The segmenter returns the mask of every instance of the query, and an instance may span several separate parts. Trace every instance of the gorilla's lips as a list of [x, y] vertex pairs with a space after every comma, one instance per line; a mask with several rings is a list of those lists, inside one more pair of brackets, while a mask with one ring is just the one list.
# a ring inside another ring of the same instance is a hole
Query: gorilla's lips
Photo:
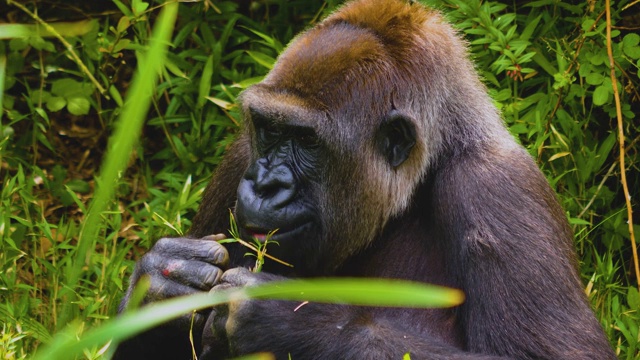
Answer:
[[274, 230], [268, 229], [264, 227], [252, 225], [240, 225], [240, 235], [242, 239], [248, 240], [252, 240], [254, 239], [264, 244], [267, 240], [267, 238], [270, 240], [274, 238], [276, 234], [280, 234], [280, 231], [276, 229]]
[[313, 226], [313, 222], [306, 222], [294, 227], [282, 228], [275, 228], [275, 230], [266, 230], [265, 228], [248, 225], [242, 226], [240, 231], [242, 236], [246, 238], [254, 238], [263, 243], [267, 240], [281, 243], [299, 239], [304, 236], [306, 236]]
[[266, 241], [268, 234], [263, 232], [262, 233], [258, 232], [254, 232], [250, 230], [248, 230], [248, 232], [252, 238], [254, 238], [263, 243]]

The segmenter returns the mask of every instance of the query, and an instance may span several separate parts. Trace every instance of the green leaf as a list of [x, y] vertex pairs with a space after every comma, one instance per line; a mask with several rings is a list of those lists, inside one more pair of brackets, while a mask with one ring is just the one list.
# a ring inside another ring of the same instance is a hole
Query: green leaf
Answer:
[[222, 108], [226, 110], [231, 110], [236, 106], [234, 103], [228, 102], [228, 101], [213, 97], [207, 97], [206, 99], [212, 102]]
[[256, 30], [245, 26], [241, 26], [241, 27], [246, 29], [255, 34], [265, 40], [264, 41], [263, 43], [269, 46], [275, 50], [279, 53], [282, 52], [283, 48], [282, 44], [280, 44], [280, 42], [274, 38], [267, 35]]
[[67, 105], [67, 101], [63, 97], [57, 96], [52, 96], [48, 98], [46, 102], [46, 106], [49, 111], [54, 112], [58, 111], [62, 109]]
[[123, 100], [118, 90], [115, 86], [116, 85], [111, 85], [109, 89], [109, 93], [118, 106], [121, 107], [123, 106]]
[[523, 40], [528, 41], [531, 37], [538, 24], [542, 17], [542, 14], [541, 14], [533, 20], [528, 23], [525, 28], [522, 32], [519, 39]]
[[142, 0], [132, 0], [132, 5], [131, 5], [133, 12], [136, 16], [142, 15], [147, 9], [149, 7], [149, 3], [141, 1]]
[[553, 75], [557, 73], [558, 73], [558, 71], [554, 66], [544, 55], [542, 51], [536, 48], [535, 50], [535, 54], [532, 58], [532, 60], [546, 71], [549, 75]]
[[122, 13], [128, 16], [133, 16], [133, 14], [126, 5], [119, 0], [112, 0], [112, 1], [118, 8]]
[[50, 52], [55, 52], [55, 47], [53, 43], [49, 41], [44, 40], [41, 36], [34, 36], [29, 38], [29, 42], [31, 46], [38, 50], [44, 50]]
[[112, 50], [113, 53], [118, 53], [125, 49], [131, 44], [131, 40], [127, 39], [120, 39], [115, 45]]
[[188, 150], [179, 137], [172, 135], [172, 140], [175, 146], [178, 157], [183, 161], [187, 161], [189, 158], [189, 152]]
[[627, 299], [630, 309], [640, 309], [640, 294], [636, 288], [632, 286], [630, 286], [628, 290]]
[[85, 194], [89, 193], [91, 189], [89, 183], [83, 180], [79, 179], [72, 179], [66, 183], [66, 186], [73, 191], [76, 192], [80, 193]]
[[267, 68], [268, 69], [272, 69], [275, 62], [275, 59], [263, 53], [251, 51], [247, 51], [247, 54], [255, 61], [259, 64]]
[[76, 95], [84, 95], [82, 90], [81, 83], [77, 81], [70, 78], [64, 78], [62, 79], [56, 80], [52, 82], [52, 87], [51, 92], [55, 95], [59, 96], [68, 97]]
[[571, 225], [591, 225], [591, 223], [582, 219], [569, 217], [568, 220]]
[[33, 103], [40, 103], [40, 101], [45, 102], [49, 100], [50, 97], [51, 99], [51, 95], [49, 92], [45, 91], [37, 90], [35, 90], [30, 93], [30, 98]]
[[[14, 24], [0, 24], [0, 39], [5, 39], [24, 38], [36, 36], [39, 37], [50, 37], [55, 36], [40, 25]], [[70, 22], [48, 23], [59, 35], [66, 37], [80, 36], [89, 32], [100, 23], [96, 20], [84, 20], [76, 22]]]
[[558, 66], [559, 71], [564, 72], [567, 68], [567, 61], [564, 54], [560, 41], [556, 41], [556, 59]]
[[595, 24], [595, 20], [590, 18], [588, 18], [584, 20], [582, 24], [582, 29], [585, 33], [586, 32], [590, 31], [591, 27]]
[[597, 170], [601, 168], [604, 164], [613, 148], [617, 143], [617, 132], [610, 132], [608, 136], [601, 142], [598, 148], [594, 163], [594, 168]]
[[640, 36], [636, 33], [628, 33], [623, 39], [622, 44], [623, 52], [628, 56], [633, 59], [640, 59], [640, 45], [639, 47], [640, 40]]
[[197, 102], [197, 106], [200, 108], [205, 104], [207, 100], [206, 98], [209, 94], [211, 87], [211, 83], [213, 74], [214, 56], [213, 54], [208, 57], [200, 77], [199, 90]]
[[232, 87], [236, 88], [245, 89], [254, 84], [258, 83], [264, 79], [264, 76], [259, 76], [257, 77], [247, 78], [239, 82], [232, 85]]
[[602, 74], [598, 73], [591, 73], [587, 75], [585, 79], [588, 84], [593, 85], [599, 85], [603, 83], [604, 77]]
[[541, 0], [539, 1], [534, 1], [524, 4], [525, 7], [540, 7], [550, 5], [554, 3], [554, 1], [552, 0]]
[[599, 86], [595, 88], [593, 95], [593, 101], [594, 105], [599, 106], [604, 105], [608, 100], [610, 91], [608, 90], [606, 86], [602, 85]]
[[[24, 38], [12, 38], [9, 42], [9, 49], [15, 51], [21, 51], [25, 49], [29, 46], [29, 42]], [[3, 36], [1, 32], [3, 31], [0, 27], [0, 40]], [[6, 35], [9, 36], [11, 35]]]
[[116, 28], [118, 33], [122, 33], [126, 31], [126, 30], [131, 24], [130, 20], [128, 16], [122, 16], [119, 20]]
[[4, 24], [0, 24], [0, 39], [6, 39], [25, 38], [38, 33], [35, 30], [35, 25], [17, 24], [8, 24], [2, 23]]
[[89, 100], [85, 97], [72, 97], [67, 100], [67, 108], [70, 113], [74, 115], [85, 115], [89, 113], [90, 105]]
[[597, 52], [588, 58], [592, 65], [600, 65], [604, 63], [606, 59], [606, 52]]

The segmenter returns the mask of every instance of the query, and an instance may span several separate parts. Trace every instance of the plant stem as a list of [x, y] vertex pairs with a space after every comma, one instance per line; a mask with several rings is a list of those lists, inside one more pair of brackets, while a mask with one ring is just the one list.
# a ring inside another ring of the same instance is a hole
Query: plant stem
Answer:
[[638, 255], [633, 226], [633, 215], [631, 203], [631, 196], [629, 192], [626, 176], [625, 157], [624, 132], [624, 127], [621, 108], [621, 102], [615, 72], [615, 64], [612, 51], [611, 27], [611, 15], [610, 0], [606, 0], [605, 6], [606, 16], [606, 38], [607, 52], [609, 60], [610, 74], [616, 108], [616, 112], [619, 144], [619, 158], [621, 179], [627, 211], [628, 219], [627, 223], [631, 242], [636, 279], [638, 288], [640, 289], [640, 267], [638, 259]]

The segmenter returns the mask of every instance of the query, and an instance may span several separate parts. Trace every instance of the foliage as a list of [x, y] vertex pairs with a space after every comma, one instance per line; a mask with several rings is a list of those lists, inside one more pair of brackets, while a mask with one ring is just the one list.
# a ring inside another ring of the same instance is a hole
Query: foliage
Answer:
[[[109, 135], [119, 129], [116, 120], [124, 111], [124, 99], [132, 91], [131, 74], [150, 46], [151, 29], [164, 5], [136, 0], [93, 3], [59, 1], [18, 4], [9, 1], [0, 3], [0, 180], [3, 184], [0, 201], [0, 358], [25, 359], [41, 344], [50, 342], [53, 334], [73, 318], [75, 337], [114, 315], [134, 260], [161, 236], [183, 234], [188, 229], [206, 182], [242, 122], [235, 100], [241, 90], [261, 79], [290, 38], [339, 4], [337, 0], [204, 1], [180, 3], [178, 18], [167, 57], [158, 73], [160, 80], [152, 90], [152, 106], [143, 128], [143, 135], [131, 155], [123, 154], [117, 160], [123, 169], [115, 181], [99, 185], [115, 189], [115, 197], [100, 214], [99, 235], [85, 243], [90, 251], [78, 250], [85, 222]], [[575, 232], [582, 278], [592, 304], [621, 359], [640, 359], [639, 330], [640, 297], [635, 279], [625, 196], [622, 188], [614, 91], [607, 52], [605, 1], [568, 1], [542, 0], [526, 2], [439, 0], [424, 0], [444, 13], [466, 38], [477, 67], [511, 131], [526, 146], [557, 191]], [[640, 43], [637, 1], [625, 0], [611, 4], [612, 46], [625, 142], [626, 177], [634, 210], [640, 193], [638, 165], [640, 96], [639, 91]], [[97, 346], [84, 350], [84, 358], [102, 358], [108, 349]], [[74, 269], [80, 266], [74, 282]]]

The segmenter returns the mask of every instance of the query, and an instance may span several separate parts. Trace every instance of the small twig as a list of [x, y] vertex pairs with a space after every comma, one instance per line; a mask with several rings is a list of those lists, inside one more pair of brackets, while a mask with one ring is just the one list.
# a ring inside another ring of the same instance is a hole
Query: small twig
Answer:
[[631, 31], [640, 29], [640, 27], [634, 27], [616, 26], [612, 26], [612, 29], [621, 30], [631, 30]]
[[94, 85], [105, 98], [109, 99], [106, 89], [100, 84], [73, 49], [73, 46], [62, 37], [56, 30], [43, 20], [36, 14], [32, 12], [23, 5], [13, 0], [7, 0], [7, 5], [12, 5], [17, 7], [27, 14], [42, 26], [62, 43], [73, 59], [80, 68], [83, 73], [85, 73]]
[[[618, 163], [614, 162], [610, 167], [602, 179], [596, 190], [594, 194], [590, 200], [577, 217], [578, 218], [582, 218], [582, 217], [594, 202], [607, 179], [610, 177], [613, 171]], [[640, 139], [640, 137], [637, 137], [626, 146], [627, 149], [632, 148]], [[626, 149], [625, 152], [626, 154]]]
[[598, 195], [601, 189], [606, 181], [611, 175], [617, 164], [617, 163], [614, 162], [610, 167], [598, 186], [594, 194], [590, 200], [585, 206], [582, 211], [578, 214], [577, 218], [582, 218], [582, 217], [587, 211], [594, 202]]
[[[237, 238], [233, 239], [238, 242], [242, 245], [248, 248], [257, 253], [261, 251], [258, 248], [251, 244], [241, 239]], [[290, 264], [277, 258], [270, 255], [265, 252], [263, 255], [264, 256], [281, 264], [289, 267], [293, 267], [294, 266]]]
[[607, 51], [609, 60], [610, 74], [616, 108], [619, 146], [619, 157], [621, 180], [627, 209], [628, 221], [627, 221], [631, 243], [636, 279], [638, 283], [638, 287], [640, 290], [640, 268], [633, 226], [633, 215], [631, 203], [631, 197], [629, 191], [626, 177], [625, 156], [624, 133], [624, 127], [622, 115], [621, 104], [615, 72], [615, 64], [612, 52], [611, 27], [611, 17], [610, 0], [606, 0], [605, 8], [606, 14], [606, 37]]
[[640, 0], [636, 0], [636, 1], [631, 2], [633, 3], [628, 4], [622, 8], [622, 11], [624, 11], [633, 6], [639, 3], [640, 3]]
[[192, 311], [189, 333], [189, 338], [191, 349], [192, 355], [192, 359], [196, 360], [198, 359], [197, 354], [195, 347], [195, 344], [193, 336], [194, 322], [195, 324], [196, 309]]
[[293, 311], [295, 312], [301, 308], [305, 305], [309, 304], [309, 301], [304, 301], [298, 305]]

